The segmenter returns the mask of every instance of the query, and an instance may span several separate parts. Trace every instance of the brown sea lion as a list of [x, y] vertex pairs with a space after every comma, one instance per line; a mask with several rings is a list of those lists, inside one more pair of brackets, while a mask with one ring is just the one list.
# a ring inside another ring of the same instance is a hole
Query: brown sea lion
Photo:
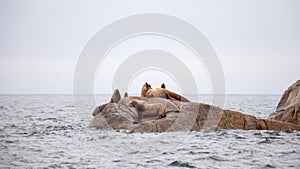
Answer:
[[139, 123], [144, 119], [153, 117], [157, 117], [155, 118], [158, 119], [166, 117], [166, 105], [160, 103], [150, 104], [144, 101], [135, 99], [132, 99], [130, 102], [130, 104], [134, 107], [135, 107], [136, 112], [138, 113], [138, 117], [137, 122]]
[[170, 91], [166, 89], [165, 90], [165, 86], [164, 82], [161, 86], [161, 88], [152, 89], [151, 85], [146, 82], [142, 87], [141, 92], [141, 96], [144, 97], [159, 97], [169, 99], [173, 99], [184, 102], [190, 102], [189, 100], [184, 97], [180, 95]]

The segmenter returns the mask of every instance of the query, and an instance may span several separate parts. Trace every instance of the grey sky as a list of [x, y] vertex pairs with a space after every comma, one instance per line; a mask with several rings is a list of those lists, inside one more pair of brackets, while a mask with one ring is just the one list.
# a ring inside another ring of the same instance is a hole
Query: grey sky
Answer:
[[[0, 0], [0, 7], [0, 93], [4, 94], [25, 93], [72, 93], [74, 69], [78, 58], [82, 50], [90, 38], [103, 27], [123, 17], [146, 12], [168, 14], [183, 19], [198, 28], [208, 39], [216, 51], [224, 70], [227, 93], [274, 94], [282, 93], [290, 84], [300, 78], [299, 64], [300, 60], [300, 0], [279, 0], [211, 1], [113, 1], [57, 1], [32, 1]], [[144, 39], [134, 39], [121, 45], [108, 55], [117, 60], [119, 55], [125, 53], [131, 53], [130, 49], [136, 46], [143, 48], [148, 46], [155, 47], [163, 39], [152, 37], [144, 37]], [[112, 89], [108, 79], [101, 87], [102, 79], [99, 74], [95, 79], [95, 93], [110, 93]], [[209, 84], [204, 77], [200, 83], [204, 85], [199, 87], [201, 93], [210, 93]], [[161, 47], [170, 50], [177, 44], [172, 44], [171, 40], [166, 40]], [[161, 81], [153, 79], [149, 79], [156, 86]], [[176, 90], [176, 86], [172, 84], [166, 84], [172, 89]], [[143, 83], [142, 79], [135, 79], [136, 84]], [[114, 75], [106, 74], [105, 78], [109, 79]], [[135, 87], [130, 87], [133, 93], [137, 91]], [[148, 43], [140, 44], [143, 40]], [[173, 83], [170, 79], [166, 82]], [[160, 80], [167, 78], [163, 76]]]

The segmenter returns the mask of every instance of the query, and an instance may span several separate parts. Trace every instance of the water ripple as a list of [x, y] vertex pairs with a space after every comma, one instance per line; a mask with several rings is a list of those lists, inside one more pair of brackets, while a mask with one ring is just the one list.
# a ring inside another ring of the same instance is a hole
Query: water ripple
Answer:
[[[252, 131], [212, 129], [203, 131], [186, 133], [187, 132], [153, 133], [135, 133], [124, 131], [101, 131], [88, 127], [93, 109], [88, 103], [77, 113], [75, 109], [72, 96], [61, 96], [0, 96], [0, 111], [1, 115], [0, 136], [0, 166], [10, 168], [171, 168], [175, 167], [198, 168], [300, 168], [300, 132], [290, 131]], [[276, 105], [277, 97], [273, 96], [228, 96], [226, 105], [237, 110], [243, 109], [250, 114], [261, 117], [266, 117]], [[201, 97], [202, 101], [206, 101], [205, 97]]]

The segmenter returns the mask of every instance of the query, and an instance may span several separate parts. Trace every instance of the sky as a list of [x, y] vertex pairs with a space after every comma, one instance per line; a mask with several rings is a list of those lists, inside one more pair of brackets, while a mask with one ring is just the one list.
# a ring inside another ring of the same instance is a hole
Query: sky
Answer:
[[[249, 0], [239, 1], [235, 0], [219, 1], [214, 0], [208, 1], [176, 1], [172, 0], [166, 1], [151, 0], [139, 1], [117, 1], [29, 0], [24, 1], [16, 0], [0, 0], [0, 94], [73, 94], [74, 74], [78, 60], [83, 50], [92, 37], [100, 30], [106, 26], [122, 18], [137, 14], [150, 13], [166, 14], [182, 19], [197, 28], [208, 40], [216, 52], [224, 73], [225, 83], [225, 94], [281, 94], [287, 87], [300, 78], [299, 64], [300, 60], [300, 0]], [[158, 49], [170, 52], [175, 55], [185, 64], [189, 67], [197, 84], [198, 93], [212, 94], [212, 85], [204, 65], [194, 60], [193, 53], [181, 44], [169, 38], [158, 36], [145, 35], [128, 39], [119, 44], [110, 51], [99, 66], [94, 79], [94, 93], [111, 93], [113, 89], [113, 79], [116, 71], [124, 59], [139, 51], [150, 49]], [[138, 93], [142, 84], [146, 81], [158, 87], [163, 81], [170, 90], [180, 91], [179, 82], [167, 72], [151, 70], [142, 72], [131, 79], [128, 89], [129, 93]]]

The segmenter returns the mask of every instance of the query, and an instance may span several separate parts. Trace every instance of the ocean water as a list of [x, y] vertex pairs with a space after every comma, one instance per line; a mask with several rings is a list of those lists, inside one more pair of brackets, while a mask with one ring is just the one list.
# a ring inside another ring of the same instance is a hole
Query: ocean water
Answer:
[[[300, 132], [288, 131], [253, 131], [231, 130], [220, 130], [212, 129], [196, 132], [141, 133], [134, 133], [126, 131], [102, 131], [89, 127], [95, 103], [83, 95], [81, 99], [75, 98], [71, 95], [1, 95], [0, 100], [0, 168], [177, 168], [181, 167], [190, 168], [300, 168]], [[281, 95], [227, 95], [225, 99], [224, 108], [239, 111], [265, 119], [275, 108]], [[190, 95], [191, 100], [211, 103], [212, 95], [203, 95], [198, 98]], [[99, 95], [95, 97], [97, 103], [103, 103], [109, 99], [110, 95]]]

